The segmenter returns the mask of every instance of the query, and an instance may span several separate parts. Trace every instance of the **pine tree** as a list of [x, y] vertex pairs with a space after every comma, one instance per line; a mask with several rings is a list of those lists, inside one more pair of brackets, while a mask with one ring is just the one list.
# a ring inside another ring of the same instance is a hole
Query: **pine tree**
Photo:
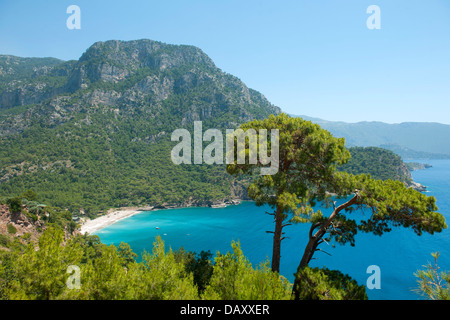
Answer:
[[[279, 150], [279, 172], [273, 175], [256, 177], [248, 189], [249, 196], [255, 200], [257, 205], [267, 204], [274, 208], [275, 226], [273, 243], [272, 270], [278, 273], [280, 261], [280, 248], [283, 237], [283, 227], [292, 223], [310, 223], [309, 239], [297, 270], [293, 291], [296, 299], [301, 299], [301, 285], [306, 283], [302, 278], [305, 274], [304, 270], [316, 252], [321, 250], [318, 246], [324, 242], [349, 243], [354, 246], [355, 236], [358, 231], [381, 235], [398, 226], [412, 229], [416, 234], [440, 232], [447, 227], [444, 216], [437, 212], [436, 199], [406, 187], [401, 181], [371, 179], [370, 175], [355, 175], [344, 172], [337, 171], [336, 167], [347, 162], [350, 156], [343, 139], [334, 138], [329, 132], [310, 122], [280, 114], [261, 121], [257, 120], [241, 125], [242, 130], [278, 129], [280, 133]], [[226, 169], [232, 174], [255, 174], [263, 163], [252, 164], [246, 159], [245, 164], [230, 163]], [[348, 218], [344, 213], [362, 209], [370, 210], [370, 218], [357, 220]], [[329, 216], [325, 216], [322, 211], [313, 209], [318, 202], [334, 209]], [[343, 199], [343, 203], [337, 206], [337, 201]]]
[[[283, 113], [277, 116], [271, 115], [268, 119], [251, 121], [239, 127], [245, 131], [254, 128], [258, 133], [260, 129], [266, 129], [269, 135], [272, 129], [279, 129], [279, 161], [278, 172], [273, 175], [260, 176], [254, 179], [248, 190], [249, 196], [259, 205], [269, 204], [274, 210], [273, 214], [275, 223], [273, 234], [272, 271], [279, 272], [280, 262], [281, 243], [283, 239], [283, 228], [290, 224], [289, 216], [296, 215], [299, 222], [299, 216], [307, 216], [305, 222], [316, 217], [313, 207], [317, 200], [325, 200], [328, 196], [327, 191], [337, 165], [345, 163], [350, 157], [350, 153], [345, 147], [344, 139], [334, 138], [328, 131], [321, 129], [319, 125], [299, 118], [293, 118]], [[251, 175], [259, 173], [259, 168], [266, 166], [258, 160], [258, 164], [250, 164], [247, 157], [244, 165], [235, 163], [227, 165], [227, 171], [233, 175], [246, 174]], [[270, 145], [267, 150], [272, 150]]]

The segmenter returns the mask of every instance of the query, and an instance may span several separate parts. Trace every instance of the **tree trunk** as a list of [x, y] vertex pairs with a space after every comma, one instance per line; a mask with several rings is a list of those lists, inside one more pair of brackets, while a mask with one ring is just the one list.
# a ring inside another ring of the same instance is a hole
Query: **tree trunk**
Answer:
[[272, 271], [275, 272], [279, 273], [281, 254], [282, 228], [283, 230], [283, 215], [282, 210], [280, 210], [277, 206], [277, 209], [275, 215], [275, 230], [273, 238], [273, 243], [272, 266]]
[[318, 245], [319, 240], [322, 238], [325, 233], [325, 230], [320, 229], [313, 239], [312, 237], [309, 241], [306, 247], [303, 255], [297, 270], [298, 271], [302, 269], [308, 265], [314, 254]]
[[[319, 240], [321, 239], [326, 232], [326, 230], [322, 230], [322, 226], [319, 231], [315, 235], [314, 237], [310, 237], [299, 265], [297, 269], [297, 274], [296, 272], [293, 288], [294, 299], [299, 301], [301, 288], [300, 285], [301, 279], [298, 274], [308, 265], [314, 254], [318, 245]], [[310, 234], [314, 229], [314, 224], [311, 228]]]
[[[301, 289], [300, 284], [301, 280], [299, 276], [300, 271], [308, 265], [314, 254], [317, 249], [319, 242], [326, 233], [328, 229], [337, 215], [343, 210], [355, 204], [357, 201], [359, 195], [358, 192], [350, 200], [336, 208], [326, 221], [319, 223], [313, 224], [310, 229], [309, 236], [309, 240], [297, 270], [294, 283], [293, 288], [294, 299], [299, 300], [300, 296]], [[319, 227], [319, 230], [313, 235], [314, 230]]]

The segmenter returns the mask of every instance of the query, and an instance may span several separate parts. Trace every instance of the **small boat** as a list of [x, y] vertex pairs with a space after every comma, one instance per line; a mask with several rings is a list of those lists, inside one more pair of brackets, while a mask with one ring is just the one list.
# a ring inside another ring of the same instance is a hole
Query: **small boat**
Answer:
[[157, 227], [155, 228], [158, 230], [161, 228]]
[[224, 204], [214, 204], [209, 207], [213, 208], [223, 208], [227, 207], [227, 205], [223, 203]]

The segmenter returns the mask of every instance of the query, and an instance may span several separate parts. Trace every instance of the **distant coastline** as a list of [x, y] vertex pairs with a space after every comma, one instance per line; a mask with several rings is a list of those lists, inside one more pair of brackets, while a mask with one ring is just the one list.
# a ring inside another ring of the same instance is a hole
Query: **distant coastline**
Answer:
[[424, 170], [432, 167], [432, 165], [426, 163], [416, 162], [405, 162], [406, 165], [410, 171]]

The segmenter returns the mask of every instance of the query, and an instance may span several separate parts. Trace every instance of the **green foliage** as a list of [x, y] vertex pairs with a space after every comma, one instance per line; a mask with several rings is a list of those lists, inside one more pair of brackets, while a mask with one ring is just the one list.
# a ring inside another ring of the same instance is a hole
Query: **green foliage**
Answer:
[[6, 203], [8, 206], [10, 211], [13, 212], [20, 212], [22, 209], [22, 199], [19, 197], [15, 197], [7, 199]]
[[[292, 222], [303, 223], [319, 221], [323, 216], [320, 210], [315, 211], [314, 207], [318, 201], [325, 201], [330, 198], [329, 192], [337, 164], [341, 165], [348, 161], [350, 154], [346, 148], [344, 139], [335, 138], [328, 131], [321, 129], [318, 125], [300, 118], [294, 118], [282, 113], [277, 116], [271, 115], [267, 119], [251, 121], [240, 126], [244, 131], [254, 130], [259, 134], [261, 129], [266, 129], [269, 136], [272, 130], [279, 130], [278, 157], [278, 172], [272, 175], [260, 175], [253, 180], [248, 189], [248, 195], [260, 206], [266, 204], [274, 208], [275, 226], [273, 242], [272, 265], [272, 271], [279, 272], [282, 231], [286, 220], [290, 217]], [[266, 165], [259, 160], [256, 164], [250, 164], [247, 156], [245, 163], [240, 165], [234, 158], [234, 163], [228, 165], [227, 170], [230, 174], [235, 175], [245, 174], [249, 175], [258, 174], [261, 167]], [[266, 141], [270, 142], [267, 150], [273, 153], [271, 138], [267, 137]]]
[[[163, 242], [159, 238], [155, 243], [153, 254], [144, 254], [142, 262], [138, 263], [130, 258], [134, 258], [135, 254], [129, 251], [127, 245], [121, 245], [121, 249], [99, 243], [93, 238], [79, 236], [64, 240], [62, 230], [54, 228], [49, 228], [42, 234], [36, 246], [31, 243], [24, 249], [18, 249], [2, 253], [1, 260], [5, 262], [0, 270], [1, 295], [6, 299], [92, 299], [96, 300], [113, 299], [193, 299], [198, 298], [197, 288], [193, 285], [192, 276], [186, 272], [183, 264], [176, 263], [172, 252], [166, 253]], [[70, 289], [65, 285], [69, 277], [67, 270], [72, 264], [81, 268], [81, 287], [77, 289]]]
[[130, 284], [130, 292], [132, 295], [128, 297], [129, 299], [146, 300], [170, 300], [193, 299], [198, 299], [198, 292], [197, 288], [194, 284], [192, 274], [187, 273], [183, 264], [176, 262], [175, 256], [172, 250], [166, 252], [164, 243], [159, 236], [154, 243], [152, 254], [144, 253], [142, 258], [142, 262], [138, 264], [134, 264], [128, 271], [131, 275]]
[[364, 174], [368, 174], [375, 179], [384, 180], [398, 180], [406, 183], [410, 183], [412, 179], [410, 174], [400, 156], [389, 150], [375, 147], [353, 147], [348, 149], [351, 154], [351, 158], [345, 165], [339, 166], [339, 170], [347, 172], [354, 175]]
[[68, 275], [66, 273], [67, 268], [71, 265], [78, 263], [81, 256], [81, 249], [71, 239], [63, 246], [63, 232], [54, 228], [49, 228], [39, 239], [37, 251], [34, 243], [30, 243], [23, 251], [17, 249], [11, 253], [11, 260], [15, 262], [10, 266], [10, 271], [13, 275], [13, 280], [9, 282], [9, 287], [7, 290], [9, 298], [13, 300], [18, 299], [55, 299], [63, 292]]
[[115, 246], [103, 246], [102, 251], [100, 256], [94, 260], [89, 260], [81, 269], [81, 281], [83, 281], [80, 289], [70, 290], [65, 290], [64, 294], [61, 298], [68, 299], [84, 299], [103, 300], [124, 299], [123, 295], [127, 292], [126, 270], [123, 266], [124, 262], [117, 253]]
[[340, 271], [334, 270], [305, 267], [297, 273], [296, 277], [300, 280], [299, 285], [300, 299], [305, 300], [368, 300], [364, 285], [358, 285], [356, 281], [352, 279], [347, 275], [342, 274]]
[[205, 299], [224, 300], [283, 300], [290, 299], [292, 290], [291, 286], [286, 279], [271, 271], [267, 263], [261, 265], [259, 269], [254, 269], [246, 257], [244, 256], [239, 243], [233, 242], [232, 245], [233, 252], [223, 255], [218, 253], [216, 258], [212, 276], [209, 284], [206, 288], [202, 297]]
[[[21, 212], [34, 222], [40, 220], [43, 225], [53, 225], [63, 227], [67, 227], [68, 231], [71, 233], [78, 228], [78, 224], [72, 220], [72, 214], [70, 211], [56, 207], [48, 206], [38, 201], [36, 193], [32, 190], [29, 190], [16, 197], [8, 197], [3, 200], [8, 206], [11, 213], [17, 212]], [[21, 210], [24, 206], [25, 210]], [[28, 198], [33, 199], [35, 200], [29, 200]]]
[[[285, 114], [281, 114], [277, 116], [271, 115], [267, 119], [251, 121], [239, 127], [244, 130], [254, 129], [258, 132], [262, 129], [267, 129], [269, 135], [272, 129], [279, 129], [279, 168], [278, 173], [268, 176], [258, 176], [249, 187], [249, 196], [255, 200], [257, 205], [268, 204], [274, 207], [281, 208], [283, 213], [302, 210], [311, 211], [315, 200], [325, 198], [328, 184], [337, 165], [343, 164], [350, 158], [350, 154], [345, 148], [343, 139], [334, 138], [330, 133], [322, 129], [317, 125], [299, 118], [292, 118]], [[259, 162], [255, 165], [249, 163], [247, 158], [245, 164], [232, 163], [227, 166], [228, 173], [236, 175], [241, 174], [253, 174], [258, 173], [260, 167], [265, 166]], [[271, 151], [271, 146], [267, 149]], [[269, 136], [267, 141], [271, 140]]]
[[25, 199], [29, 201], [37, 201], [37, 195], [33, 190], [29, 189], [20, 195], [20, 198]]
[[[144, 252], [140, 261], [136, 261], [136, 256], [127, 244], [123, 243], [118, 247], [102, 244], [97, 236], [79, 235], [65, 238], [63, 230], [50, 227], [42, 234], [37, 243], [31, 243], [26, 246], [14, 247], [9, 251], [0, 251], [0, 299], [10, 300], [17, 299], [110, 300], [152, 300], [235, 299], [289, 299], [291, 287], [287, 280], [270, 271], [266, 264], [257, 269], [253, 269], [248, 261], [243, 255], [238, 244], [232, 243], [234, 254], [218, 255], [214, 268], [209, 258], [211, 254], [203, 251], [199, 256], [181, 251], [177, 253], [167, 249], [159, 236], [155, 241], [151, 253]], [[67, 272], [69, 266], [78, 266], [80, 274], [80, 288], [69, 289], [67, 283], [72, 275]], [[194, 281], [194, 275], [200, 276], [203, 270], [210, 274], [207, 278], [198, 278], [196, 282], [207, 288], [201, 291]]]
[[434, 264], [429, 263], [425, 266], [425, 270], [418, 270], [415, 274], [417, 279], [418, 287], [415, 291], [425, 297], [432, 300], [450, 300], [450, 272], [440, 272], [439, 270], [440, 268], [437, 263], [437, 260], [439, 256], [439, 252], [430, 254], [434, 257]]
[[385, 181], [372, 179], [369, 175], [360, 175], [356, 176], [342, 172], [338, 172], [335, 176], [335, 187], [334, 191], [341, 197], [347, 197], [357, 190], [356, 204], [346, 210], [350, 212], [357, 210], [361, 210], [369, 209], [371, 214], [367, 219], [361, 219], [358, 224], [358, 229], [365, 232], [371, 232], [378, 235], [391, 231], [391, 227], [396, 227], [401, 226], [407, 228], [411, 228], [418, 236], [425, 232], [432, 234], [436, 232], [440, 232], [447, 227], [444, 216], [437, 212], [436, 197], [429, 196], [407, 187], [399, 181], [387, 180]]
[[132, 251], [132, 250], [129, 244], [122, 242], [121, 242], [118, 248], [118, 254], [120, 258], [124, 260], [124, 267], [125, 267], [131, 263], [136, 261], [136, 259], [138, 255]]
[[81, 259], [81, 263], [86, 264], [88, 261], [92, 261], [100, 257], [101, 257], [103, 248], [105, 247], [105, 244], [102, 244], [100, 238], [96, 235], [88, 235], [86, 232], [84, 235], [75, 237], [74, 240], [80, 244], [83, 250], [83, 255]]
[[[93, 218], [99, 213], [114, 207], [159, 205], [168, 204], [179, 205], [191, 200], [201, 204], [211, 201], [230, 197], [233, 178], [226, 174], [224, 166], [203, 164], [194, 166], [173, 164], [170, 157], [171, 151], [175, 143], [170, 141], [170, 131], [178, 126], [173, 120], [174, 114], [183, 116], [177, 108], [178, 101], [167, 100], [165, 110], [157, 119], [151, 114], [145, 113], [118, 120], [112, 112], [91, 114], [89, 125], [77, 126], [80, 119], [76, 118], [55, 128], [46, 128], [37, 123], [28, 128], [22, 135], [16, 135], [0, 140], [0, 176], [11, 177], [0, 184], [0, 191], [2, 195], [20, 194], [29, 187], [39, 191], [37, 196], [42, 202], [55, 207], [65, 208], [74, 213], [83, 211]], [[159, 125], [155, 122], [175, 123], [170, 127]], [[167, 133], [156, 138], [163, 129]], [[148, 139], [158, 139], [157, 144]]]
[[45, 209], [46, 205], [44, 204], [42, 204], [37, 201], [30, 201], [26, 199], [28, 198], [24, 198], [23, 200], [22, 198], [22, 204], [26, 206], [28, 210], [28, 212], [34, 215], [40, 215], [45, 212]]
[[1, 234], [0, 235], [0, 247], [8, 247], [9, 244], [11, 240], [10, 239], [7, 235]]
[[[258, 205], [267, 204], [276, 209], [276, 241], [281, 241], [283, 223], [290, 217], [292, 222], [311, 223], [313, 229], [322, 227], [329, 233], [326, 239], [341, 243], [354, 243], [354, 236], [358, 230], [381, 235], [393, 226], [411, 227], [417, 234], [438, 232], [446, 227], [444, 218], [437, 211], [435, 199], [405, 188], [401, 182], [390, 180], [398, 177], [399, 159], [379, 149], [345, 149], [344, 142], [311, 122], [282, 115], [243, 124], [241, 129], [280, 129], [280, 167], [277, 174], [264, 177], [257, 175], [262, 164], [229, 165], [226, 170], [236, 176], [226, 175], [225, 166], [175, 165], [170, 160], [171, 147], [170, 132], [181, 127], [192, 129], [192, 119], [204, 119], [204, 128], [227, 128], [249, 119], [264, 118], [277, 110], [253, 89], [243, 98], [244, 85], [235, 78], [216, 69], [210, 60], [196, 48], [141, 42], [137, 45], [119, 42], [94, 44], [78, 62], [0, 57], [0, 67], [14, 69], [12, 75], [0, 78], [0, 93], [15, 89], [16, 84], [33, 89], [43, 84], [44, 89], [31, 98], [42, 103], [15, 107], [0, 112], [0, 191], [2, 195], [19, 195], [6, 201], [12, 211], [19, 212], [25, 204], [29, 216], [36, 220], [41, 219], [50, 227], [41, 237], [38, 244], [30, 244], [25, 248], [16, 241], [2, 240], [11, 250], [0, 254], [0, 298], [10, 299], [290, 299], [290, 284], [264, 264], [255, 270], [243, 255], [238, 244], [232, 243], [233, 253], [217, 256], [214, 267], [208, 254], [178, 254], [166, 249], [160, 238], [155, 241], [152, 253], [145, 253], [139, 263], [128, 244], [105, 246], [98, 237], [85, 235], [66, 239], [58, 227], [76, 228], [71, 212], [94, 217], [112, 207], [195, 203], [202, 204], [231, 196], [230, 187], [237, 177], [253, 175], [248, 192]], [[327, 270], [305, 270], [307, 278], [315, 284], [303, 293], [306, 299], [350, 299], [363, 296], [360, 287], [341, 274]], [[313, 210], [316, 203], [334, 204], [329, 192], [335, 192], [338, 199], [357, 194], [356, 208], [368, 208], [372, 213], [367, 220], [356, 221], [340, 213], [330, 224], [320, 210]], [[78, 265], [81, 271], [82, 289], [69, 291], [65, 285], [68, 265]], [[128, 75], [121, 82], [101, 80], [101, 70], [109, 67]], [[122, 97], [115, 107], [91, 102], [96, 93]], [[69, 86], [68, 79], [81, 67], [86, 69], [85, 88]], [[132, 52], [142, 47], [143, 61], [130, 60]], [[170, 60], [169, 67], [160, 69], [161, 56]], [[377, 180], [360, 173], [372, 173]], [[336, 167], [352, 173], [336, 172]], [[343, 284], [347, 293], [338, 290]], [[141, 92], [136, 88], [150, 86]]]
[[44, 82], [51, 83], [55, 86], [63, 84], [57, 80], [67, 80], [63, 77], [57, 76], [58, 69], [51, 70], [49, 74], [45, 75], [39, 75], [39, 71], [45, 73], [44, 69], [51, 69], [56, 66], [64, 64], [64, 62], [55, 58], [24, 58], [7, 55], [0, 55], [0, 69], [8, 71], [4, 72], [0, 75], [0, 96], [4, 90], [13, 91], [18, 86], [28, 84], [32, 84], [40, 82]]
[[213, 265], [211, 260], [213, 255], [210, 251], [201, 251], [198, 255], [193, 252], [186, 252], [182, 247], [178, 250], [174, 252], [175, 256], [177, 262], [185, 265], [186, 272], [192, 273], [194, 284], [198, 287], [199, 294], [203, 293], [206, 287], [209, 283], [213, 272]]
[[7, 227], [7, 232], [10, 234], [14, 235], [17, 231], [17, 230], [12, 224], [8, 224]]

